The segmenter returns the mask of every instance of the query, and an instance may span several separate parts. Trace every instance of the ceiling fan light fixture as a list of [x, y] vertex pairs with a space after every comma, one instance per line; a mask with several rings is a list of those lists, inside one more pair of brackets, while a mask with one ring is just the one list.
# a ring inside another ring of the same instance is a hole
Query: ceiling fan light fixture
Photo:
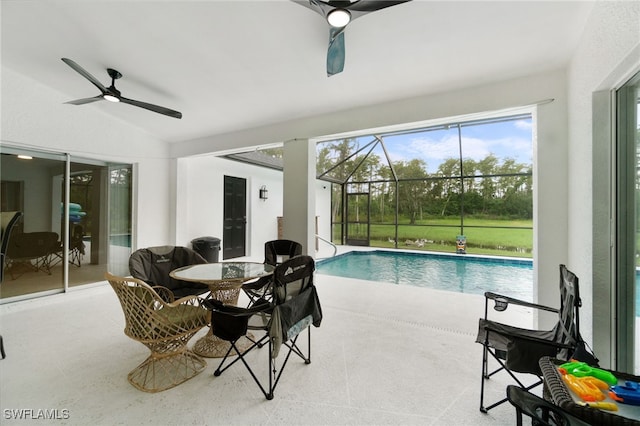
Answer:
[[103, 100], [104, 99], [111, 102], [119, 102], [120, 100], [119, 98], [113, 95], [109, 94], [104, 94], [103, 96]]
[[343, 28], [349, 23], [351, 19], [351, 15], [349, 11], [344, 9], [337, 8], [330, 11], [327, 15], [327, 20], [329, 24], [333, 27], [338, 28]]

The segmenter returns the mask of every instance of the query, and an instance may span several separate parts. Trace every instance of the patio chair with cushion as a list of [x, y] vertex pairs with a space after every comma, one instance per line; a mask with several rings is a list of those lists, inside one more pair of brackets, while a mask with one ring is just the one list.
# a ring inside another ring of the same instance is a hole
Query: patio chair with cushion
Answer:
[[[203, 305], [212, 311], [212, 327], [214, 335], [232, 344], [214, 373], [215, 377], [220, 375], [239, 360], [243, 363], [267, 399], [273, 399], [275, 389], [291, 355], [296, 353], [306, 364], [310, 363], [311, 336], [310, 325], [319, 327], [322, 319], [322, 312], [313, 279], [315, 266], [313, 259], [308, 256], [297, 256], [278, 265], [274, 272], [274, 290], [272, 303], [262, 299], [248, 308], [225, 305], [218, 300], [210, 299], [205, 301]], [[268, 356], [268, 386], [259, 380], [246, 358], [246, 354], [257, 347], [261, 347], [268, 341], [268, 352], [264, 355]], [[238, 349], [237, 342], [244, 337], [249, 329], [255, 331], [264, 331], [264, 335], [243, 352]], [[298, 338], [305, 329], [307, 330], [307, 350], [306, 355], [297, 344]], [[282, 346], [289, 348], [279, 367], [276, 362]], [[230, 356], [238, 355], [234, 360], [225, 365]]]
[[[264, 263], [275, 266], [291, 258], [302, 254], [302, 244], [291, 240], [281, 239], [266, 242], [264, 246]], [[245, 283], [242, 288], [250, 300], [249, 306], [260, 299], [270, 299], [271, 295], [271, 285], [273, 281], [273, 276], [265, 276], [253, 282]]]
[[125, 321], [124, 333], [131, 338], [147, 346], [152, 351], [148, 358], [128, 374], [128, 381], [137, 389], [147, 392], [157, 392], [172, 388], [200, 373], [206, 366], [206, 362], [187, 348], [188, 341], [203, 327], [209, 323], [210, 313], [200, 305], [202, 300], [195, 296], [188, 296], [167, 304], [159, 293], [170, 291], [161, 287], [153, 288], [138, 279], [118, 277], [107, 273], [106, 278], [117, 295], [123, 310]]
[[161, 286], [170, 290], [176, 298], [192, 295], [200, 295], [209, 291], [209, 287], [204, 284], [193, 282], [188, 282], [172, 278], [168, 275], [172, 270], [189, 265], [208, 263], [203, 257], [193, 250], [189, 248], [180, 246], [157, 246], [139, 249], [132, 253], [129, 260], [129, 268], [132, 276], [152, 286]]
[[[563, 265], [560, 265], [560, 308], [558, 309], [528, 302], [490, 292], [485, 292], [485, 316], [479, 320], [479, 328], [476, 341], [483, 345], [482, 375], [480, 398], [480, 411], [485, 413], [489, 410], [507, 401], [506, 397], [486, 407], [484, 401], [485, 381], [498, 372], [505, 371], [522, 388], [528, 391], [542, 383], [542, 375], [539, 365], [540, 358], [547, 356], [565, 360], [570, 358], [582, 340], [579, 331], [579, 310], [580, 304], [578, 278]], [[488, 319], [488, 308], [490, 300], [494, 302], [494, 309], [500, 312], [506, 310], [509, 304], [518, 305], [558, 314], [558, 321], [551, 330], [529, 330], [500, 323]], [[534, 383], [525, 386], [515, 373], [534, 374], [537, 378]], [[495, 370], [489, 372], [489, 355], [499, 364]]]

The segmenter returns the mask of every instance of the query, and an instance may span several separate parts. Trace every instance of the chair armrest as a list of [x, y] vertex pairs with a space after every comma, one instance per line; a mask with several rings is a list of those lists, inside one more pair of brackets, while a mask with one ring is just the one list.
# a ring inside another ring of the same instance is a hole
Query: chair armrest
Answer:
[[[494, 310], [499, 311], [505, 311], [510, 303], [515, 305], [533, 308], [550, 312], [554, 313], [558, 313], [558, 309], [530, 302], [525, 301], [507, 296], [491, 292], [484, 292], [485, 300], [485, 305], [487, 305], [489, 300], [493, 300], [495, 304], [494, 305]], [[485, 310], [485, 318], [486, 316], [486, 308]]]
[[166, 303], [166, 306], [173, 307], [179, 306], [180, 305], [187, 304], [195, 306], [202, 306], [204, 302], [204, 299], [196, 295], [189, 295], [173, 301], [169, 303]]
[[152, 286], [151, 288], [155, 291], [162, 300], [169, 304], [174, 302], [175, 300], [175, 296], [171, 290], [163, 286]]

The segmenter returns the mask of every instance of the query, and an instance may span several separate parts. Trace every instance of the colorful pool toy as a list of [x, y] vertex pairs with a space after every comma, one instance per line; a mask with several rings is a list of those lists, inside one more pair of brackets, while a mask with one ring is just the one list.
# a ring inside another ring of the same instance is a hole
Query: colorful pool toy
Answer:
[[610, 390], [609, 395], [613, 400], [626, 404], [633, 405], [640, 405], [640, 383], [631, 381], [626, 381], [624, 385], [611, 386]]
[[594, 377], [607, 383], [612, 386], [617, 385], [618, 381], [616, 377], [610, 372], [605, 370], [590, 366], [584, 362], [572, 361], [563, 364], [558, 367], [562, 374], [563, 369], [568, 374], [570, 374], [576, 377]]

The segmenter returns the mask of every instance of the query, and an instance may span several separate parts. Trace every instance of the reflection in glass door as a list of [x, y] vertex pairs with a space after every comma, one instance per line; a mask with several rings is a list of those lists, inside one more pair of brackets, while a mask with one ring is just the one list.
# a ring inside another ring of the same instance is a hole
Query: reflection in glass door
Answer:
[[108, 224], [107, 220], [108, 208], [104, 201], [107, 197], [108, 191], [108, 168], [105, 163], [74, 158], [70, 167], [68, 221], [68, 265], [69, 287], [102, 281], [107, 270], [108, 248]]
[[71, 287], [103, 281], [106, 270], [119, 275], [128, 274], [128, 257], [131, 252], [132, 194], [132, 165], [114, 166], [104, 162], [39, 152], [28, 152], [23, 149], [1, 146], [1, 168], [2, 182], [1, 193], [3, 218], [6, 212], [23, 211], [23, 220], [12, 230], [3, 282], [0, 288], [0, 299], [10, 301], [65, 291], [67, 287]]
[[133, 215], [132, 208], [132, 169], [131, 165], [119, 165], [109, 167], [109, 252], [108, 256], [109, 260], [109, 272], [118, 275], [129, 275], [128, 260], [131, 253], [132, 241], [132, 219]]
[[23, 213], [22, 219], [13, 229], [10, 235], [4, 266], [4, 279], [0, 288], [0, 295], [2, 299], [27, 295], [35, 293], [56, 293], [64, 290], [63, 270], [60, 266], [62, 253], [61, 222], [61, 202], [63, 198], [63, 178], [66, 165], [66, 156], [29, 152], [24, 150], [13, 151], [3, 147], [0, 163], [1, 177], [1, 209], [3, 213], [19, 211]]
[[617, 369], [640, 375], [640, 169], [640, 72], [617, 91], [617, 157], [617, 211], [616, 215], [617, 231], [616, 255], [617, 297]]

